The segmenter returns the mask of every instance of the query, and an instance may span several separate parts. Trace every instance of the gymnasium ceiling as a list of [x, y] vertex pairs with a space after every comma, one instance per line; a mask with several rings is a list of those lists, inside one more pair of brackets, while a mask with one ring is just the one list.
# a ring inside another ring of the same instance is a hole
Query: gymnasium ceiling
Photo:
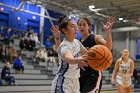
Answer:
[[[99, 22], [103, 20], [108, 16], [115, 16], [117, 23], [120, 23], [115, 27], [126, 26], [132, 26], [130, 25], [140, 26], [138, 22], [138, 18], [140, 17], [140, 0], [27, 0], [37, 4], [44, 5], [46, 9], [50, 9], [56, 11], [64, 13], [68, 15], [77, 16], [75, 17], [83, 16], [83, 15], [88, 17], [95, 21], [99, 21]], [[93, 5], [95, 6], [94, 11], [90, 11], [89, 9], [89, 5]], [[119, 21], [119, 18], [123, 18], [125, 20], [123, 21]]]

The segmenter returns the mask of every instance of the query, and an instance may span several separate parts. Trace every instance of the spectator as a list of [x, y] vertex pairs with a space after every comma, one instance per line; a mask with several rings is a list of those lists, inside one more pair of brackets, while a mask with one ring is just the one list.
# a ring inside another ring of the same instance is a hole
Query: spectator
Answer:
[[15, 80], [14, 76], [11, 75], [10, 70], [11, 66], [9, 62], [6, 62], [3, 68], [2, 67], [1, 79], [6, 81], [7, 83], [8, 81], [8, 85], [17, 85], [15, 84]]
[[36, 59], [37, 57], [38, 61], [45, 61], [46, 58], [47, 60], [47, 54], [46, 50], [44, 46], [42, 46], [37, 52]]
[[50, 39], [49, 36], [45, 41], [45, 45], [47, 50], [51, 49], [53, 47], [53, 43]]
[[2, 45], [0, 43], [0, 59], [2, 59]]
[[9, 30], [8, 28], [6, 32], [5, 30], [4, 37], [4, 42], [7, 46], [8, 45], [10, 44], [11, 36], [10, 31], [11, 33], [11, 28], [9, 28]]
[[12, 64], [15, 59], [17, 55], [17, 52], [14, 46], [11, 46], [10, 51], [10, 64], [11, 62]]
[[33, 32], [30, 36], [30, 40], [33, 42], [35, 42], [35, 46], [40, 43], [38, 39], [37, 33], [35, 33]]
[[57, 52], [55, 50], [54, 52], [54, 48], [50, 48], [47, 52], [48, 52], [48, 60], [51, 62], [56, 63], [56, 62], [55, 58], [58, 57]]
[[7, 58], [7, 52], [6, 45], [3, 45], [2, 48], [2, 61], [4, 64]]
[[27, 31], [28, 31], [28, 37], [33, 33], [31, 32], [35, 32], [33, 31], [31, 26], [30, 25]]
[[0, 81], [0, 86], [4, 85], [3, 84], [1, 78]]
[[22, 60], [21, 55], [18, 55], [15, 60], [13, 65], [13, 69], [14, 68], [16, 73], [19, 74], [23, 74], [24, 72], [24, 66]]
[[136, 69], [134, 69], [133, 76], [136, 81], [136, 84], [140, 84], [140, 72]]
[[24, 41], [24, 37], [22, 37], [19, 44], [20, 50], [25, 50], [26, 48], [26, 46]]
[[29, 38], [25, 38], [24, 41], [25, 45], [27, 50], [32, 51], [32, 47], [30, 41], [30, 39]]

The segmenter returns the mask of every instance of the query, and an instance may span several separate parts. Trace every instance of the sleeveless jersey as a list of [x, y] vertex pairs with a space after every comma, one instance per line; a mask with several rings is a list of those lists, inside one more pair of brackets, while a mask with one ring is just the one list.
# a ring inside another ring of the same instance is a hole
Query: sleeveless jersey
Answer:
[[[80, 40], [83, 46], [87, 48], [88, 49], [95, 45], [97, 45], [95, 41], [94, 36], [95, 35], [91, 34], [83, 41], [82, 42], [80, 38]], [[83, 76], [87, 76], [93, 73], [94, 74], [99, 75], [99, 71], [95, 70], [94, 71], [91, 67], [87, 66], [89, 67], [84, 67], [85, 69], [85, 71], [81, 70], [80, 71], [81, 78]]]
[[[128, 63], [124, 63], [122, 59], [121, 58], [121, 63], [119, 65], [119, 69], [116, 75], [116, 81], [119, 81], [117, 83], [125, 87], [129, 86], [131, 83], [131, 77], [127, 79], [124, 78], [124, 77], [128, 72], [129, 74], [130, 68], [130, 63], [131, 63], [129, 58], [127, 62]], [[128, 84], [123, 84], [126, 82]]]
[[80, 69], [78, 65], [79, 64], [68, 64], [64, 58], [63, 59], [63, 54], [68, 51], [70, 51], [74, 57], [74, 58], [77, 57], [81, 56], [80, 50], [84, 49], [84, 48], [80, 41], [76, 39], [75, 38], [73, 42], [70, 42], [65, 39], [64, 39], [58, 48], [58, 50], [59, 64], [60, 64], [59, 69], [57, 74], [65, 77], [72, 78], [79, 78], [80, 76], [79, 72], [80, 74]]

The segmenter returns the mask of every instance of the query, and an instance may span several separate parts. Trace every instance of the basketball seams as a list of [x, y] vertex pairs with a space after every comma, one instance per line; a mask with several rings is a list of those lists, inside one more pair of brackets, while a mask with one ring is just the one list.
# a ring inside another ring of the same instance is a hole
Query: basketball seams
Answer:
[[[104, 54], [104, 58], [108, 61], [107, 59], [110, 53], [109, 53], [107, 57], [106, 58]], [[105, 55], [105, 51], [103, 47], [100, 47], [103, 49]]]
[[[110, 59], [112, 59], [112, 56], [111, 56], [111, 58], [108, 58], [108, 56], [110, 55], [111, 52], [110, 51], [107, 57], [104, 57], [106, 59], [106, 61], [109, 61]], [[104, 50], [105, 53], [105, 51], [103, 47], [101, 47]], [[104, 54], [106, 54], [104, 53]], [[112, 54], [111, 55], [112, 55]]]
[[103, 63], [107, 60], [105, 60], [97, 66], [94, 67], [97, 68], [101, 66], [102, 64], [103, 66]]
[[102, 60], [104, 58], [99, 59], [89, 58], [86, 59], [91, 60]]
[[[109, 60], [111, 60], [112, 62], [112, 58], [111, 58], [107, 60], [106, 59], [107, 63], [106, 61], [105, 68], [105, 69], [110, 68], [107, 66], [110, 65], [110, 61], [108, 61]], [[106, 68], [106, 67], [107, 67], [108, 68]]]
[[[104, 56], [105, 60], [101, 63], [99, 63], [101, 64], [95, 67], [96, 68], [100, 66], [106, 62], [104, 61], [107, 61], [105, 57]], [[107, 59], [109, 55], [108, 53], [107, 57]], [[104, 68], [105, 68], [105, 67], [104, 66]]]
[[108, 69], [106, 68], [108, 63], [109, 63], [107, 59], [109, 57], [110, 53], [108, 53], [107, 57], [104, 59], [108, 62], [103, 63], [106, 64], [102, 66], [104, 66], [104, 69]]
[[87, 59], [94, 60], [100, 60], [104, 58], [105, 58], [107, 61], [108, 55], [106, 59], [105, 56], [105, 51], [103, 47], [101, 47], [104, 52], [104, 55], [103, 55], [97, 51], [93, 49], [89, 49], [97, 53], [101, 56], [103, 57], [100, 59], [95, 59], [89, 58]]
[[89, 66], [96, 70], [101, 71], [106, 69], [109, 68], [110, 64], [111, 66], [113, 56], [112, 55], [111, 51], [106, 47], [101, 45], [98, 45], [97, 49], [96, 47], [90, 48], [89, 52], [92, 52], [96, 54], [95, 58], [89, 55], [89, 57], [87, 57], [87, 60], [89, 64]]
[[[97, 59], [87, 58], [90, 60], [102, 60], [103, 59], [105, 55], [103, 56], [102, 54], [97, 51], [93, 50], [95, 49], [89, 49], [99, 54], [102, 58], [101, 59]], [[104, 53], [105, 54], [105, 50]]]
[[[89, 49], [94, 51], [103, 57], [104, 59], [104, 56], [100, 53], [97, 51], [93, 49]], [[104, 52], [104, 54], [105, 54], [105, 53]]]
[[[105, 70], [106, 69], [108, 68], [108, 64], [110, 64], [110, 61], [108, 60], [112, 59], [112, 57], [108, 59], [108, 58], [110, 54], [110, 52], [109, 52], [107, 57], [105, 57], [105, 60], [108, 62], [103, 63], [106, 65], [103, 65]], [[105, 52], [104, 48], [102, 47], [101, 47], [104, 51]]]

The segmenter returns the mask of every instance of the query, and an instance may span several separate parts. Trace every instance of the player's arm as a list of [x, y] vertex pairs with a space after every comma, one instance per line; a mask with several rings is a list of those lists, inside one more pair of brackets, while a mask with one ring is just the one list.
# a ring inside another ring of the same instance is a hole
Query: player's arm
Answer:
[[54, 24], [51, 29], [52, 32], [54, 37], [55, 43], [55, 49], [56, 51], [59, 46], [61, 42], [61, 38], [59, 28], [58, 30], [58, 26], [54, 26]]
[[[111, 16], [110, 15], [107, 19], [107, 22], [105, 23], [102, 22], [103, 28], [106, 34], [106, 45], [105, 43], [106, 47], [108, 47], [111, 51], [112, 47], [112, 38], [110, 32], [115, 22], [115, 18]], [[102, 40], [102, 39], [98, 41], [100, 42], [105, 42]]]
[[118, 72], [119, 68], [120, 60], [119, 58], [116, 62], [115, 67], [112, 74], [112, 80], [114, 80], [117, 72]]
[[82, 61], [85, 61], [85, 59], [81, 57], [82, 58], [78, 57], [80, 58], [74, 58], [71, 52], [70, 51], [66, 51], [63, 55], [63, 58], [68, 62], [66, 63], [73, 64], [78, 64]]
[[87, 55], [88, 50], [84, 47], [80, 41], [79, 40], [80, 47], [80, 51], [82, 55]]
[[132, 77], [133, 76], [134, 66], [134, 61], [132, 59], [130, 62], [130, 70], [127, 76], [127, 78]]
[[107, 47], [111, 50], [112, 48], [112, 40], [111, 35], [107, 34], [107, 36], [105, 37], [107, 37], [105, 41], [104, 38], [100, 35], [95, 35], [95, 40], [98, 45], [103, 45]]
[[102, 45], [106, 46], [106, 42], [102, 36], [100, 35], [95, 35], [95, 40], [97, 44], [98, 45]]
[[86, 59], [82, 57], [80, 57], [74, 58], [71, 52], [69, 51], [65, 52], [63, 55], [64, 60], [65, 59], [67, 63], [72, 64], [79, 64], [80, 68], [83, 68], [81, 69], [85, 70], [84, 67], [85, 65], [87, 68], [88, 64], [85, 62], [83, 62], [87, 60]]
[[81, 57], [74, 57], [71, 51], [69, 50], [71, 50], [69, 46], [67, 45], [61, 45], [60, 47], [59, 45], [58, 51], [59, 55], [66, 60], [67, 63], [72, 64], [79, 64], [79, 62], [84, 61], [85, 61], [85, 59]]
[[59, 38], [55, 38], [55, 50], [58, 48], [61, 42], [61, 39]]

